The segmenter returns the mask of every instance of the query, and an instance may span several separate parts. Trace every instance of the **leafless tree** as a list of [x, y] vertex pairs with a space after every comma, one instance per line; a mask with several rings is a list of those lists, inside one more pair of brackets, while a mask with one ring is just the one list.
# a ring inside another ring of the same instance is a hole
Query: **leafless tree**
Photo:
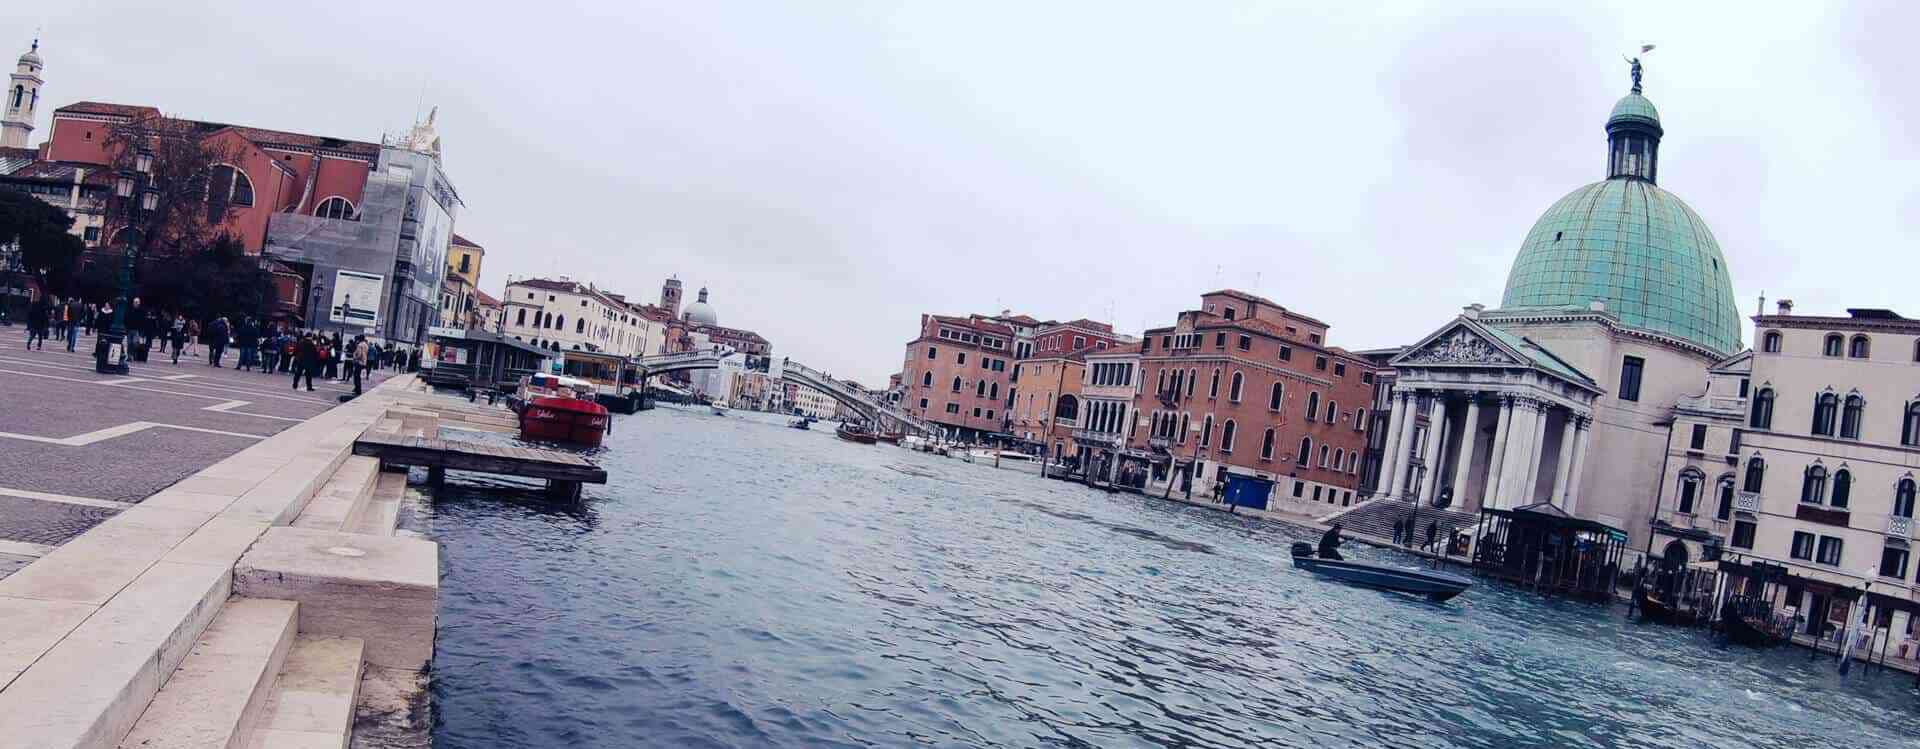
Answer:
[[[113, 128], [104, 144], [112, 159], [108, 175], [109, 193], [104, 227], [112, 251], [123, 251], [130, 236], [121, 232], [136, 227], [140, 254], [147, 257], [177, 257], [206, 249], [224, 232], [223, 225], [238, 205], [249, 205], [254, 200], [250, 185], [230, 165], [239, 163], [240, 149], [213, 136], [219, 129], [191, 121], [155, 116], [122, 123]], [[141, 151], [149, 155], [148, 185], [156, 197], [151, 211], [137, 210], [143, 200], [138, 191], [126, 199], [118, 198], [112, 182], [120, 174], [134, 174]]]

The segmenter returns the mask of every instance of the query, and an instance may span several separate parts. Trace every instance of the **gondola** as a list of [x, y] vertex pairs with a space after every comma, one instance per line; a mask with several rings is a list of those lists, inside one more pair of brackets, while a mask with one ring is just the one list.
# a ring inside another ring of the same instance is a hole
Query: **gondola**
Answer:
[[875, 436], [864, 428], [855, 424], [843, 423], [836, 430], [836, 436], [843, 440], [860, 444], [872, 445], [876, 442]]
[[1635, 604], [1640, 614], [1641, 621], [1662, 624], [1669, 624], [1678, 620], [1675, 610], [1653, 594], [1649, 589], [1649, 585], [1643, 584], [1635, 587]]
[[1349, 560], [1321, 558], [1313, 545], [1305, 542], [1296, 542], [1290, 547], [1295, 568], [1306, 570], [1355, 585], [1425, 596], [1436, 602], [1444, 602], [1462, 593], [1473, 584], [1470, 579], [1446, 573]]
[[1783, 635], [1776, 633], [1765, 611], [1756, 611], [1746, 606], [1738, 605], [1735, 599], [1729, 599], [1721, 613], [1722, 625], [1729, 642], [1743, 646], [1763, 649], [1777, 646], [1786, 640]]

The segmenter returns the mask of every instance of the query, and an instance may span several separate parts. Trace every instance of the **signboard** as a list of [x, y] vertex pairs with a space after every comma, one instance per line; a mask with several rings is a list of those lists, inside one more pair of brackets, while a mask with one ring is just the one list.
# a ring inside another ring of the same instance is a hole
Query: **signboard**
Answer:
[[445, 260], [450, 244], [454, 221], [450, 212], [427, 190], [419, 204], [416, 240], [411, 259], [414, 270], [414, 296], [428, 300], [437, 299], [445, 267]]
[[428, 326], [428, 335], [431, 337], [440, 337], [452, 339], [465, 339], [466, 330], [464, 328], [433, 326]]
[[337, 271], [329, 315], [330, 322], [359, 326], [375, 327], [379, 321], [379, 310], [383, 296], [384, 276], [342, 269]]

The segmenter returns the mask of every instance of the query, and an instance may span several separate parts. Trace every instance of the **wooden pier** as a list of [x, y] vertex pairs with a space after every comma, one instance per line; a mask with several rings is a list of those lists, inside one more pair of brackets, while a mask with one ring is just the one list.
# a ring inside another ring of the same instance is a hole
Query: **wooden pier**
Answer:
[[490, 445], [369, 431], [356, 440], [353, 449], [355, 455], [378, 458], [383, 466], [405, 467], [421, 466], [429, 469], [429, 482], [440, 483], [448, 469], [543, 479], [547, 480], [549, 495], [571, 500], [579, 499], [582, 483], [606, 484], [608, 473], [579, 455], [558, 451]]

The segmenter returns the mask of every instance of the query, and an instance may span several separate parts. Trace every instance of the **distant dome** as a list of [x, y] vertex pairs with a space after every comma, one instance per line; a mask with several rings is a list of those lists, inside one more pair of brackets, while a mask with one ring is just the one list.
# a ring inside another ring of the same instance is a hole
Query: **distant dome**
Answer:
[[19, 59], [19, 63], [30, 63], [37, 67], [43, 64], [42, 58], [37, 53], [38, 40], [36, 38], [28, 52], [22, 55]]
[[708, 290], [704, 287], [699, 290], [697, 301], [687, 307], [682, 315], [683, 319], [689, 322], [705, 325], [717, 325], [717, 316], [713, 308], [708, 302]]
[[1631, 93], [1618, 100], [1611, 113], [1608, 120], [1609, 125], [1628, 120], [1639, 120], [1657, 127], [1660, 122], [1657, 110], [1651, 101], [1638, 93]]

